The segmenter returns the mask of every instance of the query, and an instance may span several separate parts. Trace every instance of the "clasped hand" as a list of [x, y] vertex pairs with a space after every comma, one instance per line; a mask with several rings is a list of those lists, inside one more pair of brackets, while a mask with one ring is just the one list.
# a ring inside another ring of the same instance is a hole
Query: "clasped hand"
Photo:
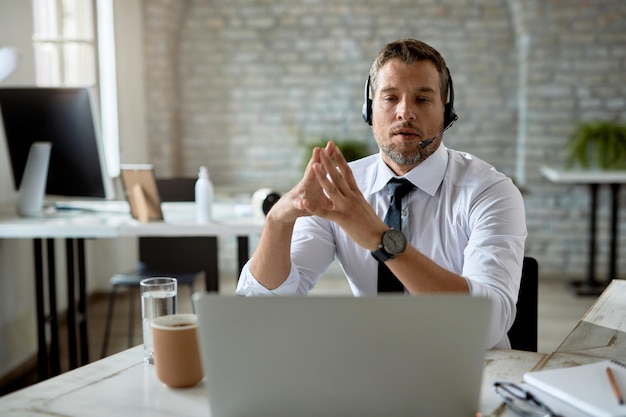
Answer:
[[382, 232], [386, 228], [383, 222], [379, 219], [374, 210], [365, 199], [358, 187], [352, 172], [339, 148], [330, 140], [324, 149], [316, 147], [313, 152], [302, 179], [294, 188], [284, 195], [272, 209], [269, 214], [274, 221], [284, 224], [292, 224], [298, 217], [315, 215], [335, 222], [358, 244], [369, 249], [375, 248]]

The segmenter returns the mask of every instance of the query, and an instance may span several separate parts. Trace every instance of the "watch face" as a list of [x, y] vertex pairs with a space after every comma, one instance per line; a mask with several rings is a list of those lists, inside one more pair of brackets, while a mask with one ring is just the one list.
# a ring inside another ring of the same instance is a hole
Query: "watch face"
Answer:
[[392, 255], [392, 256], [396, 256], [400, 254], [405, 250], [407, 243], [406, 239], [404, 235], [400, 230], [391, 229], [384, 233], [383, 236], [382, 243], [385, 251]]

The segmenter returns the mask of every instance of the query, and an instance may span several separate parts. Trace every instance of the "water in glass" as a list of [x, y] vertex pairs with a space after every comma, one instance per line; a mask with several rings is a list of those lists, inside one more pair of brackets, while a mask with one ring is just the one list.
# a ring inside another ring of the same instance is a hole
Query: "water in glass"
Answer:
[[153, 344], [151, 324], [152, 319], [165, 315], [176, 314], [176, 290], [173, 291], [156, 291], [144, 292], [142, 295], [142, 308], [145, 360], [150, 363], [153, 363]]

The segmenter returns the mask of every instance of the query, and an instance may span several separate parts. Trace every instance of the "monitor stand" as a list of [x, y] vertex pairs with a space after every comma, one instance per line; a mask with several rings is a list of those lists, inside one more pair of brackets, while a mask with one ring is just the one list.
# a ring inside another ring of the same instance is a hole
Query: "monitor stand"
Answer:
[[46, 187], [51, 148], [51, 142], [35, 142], [31, 146], [20, 186], [18, 193], [17, 206], [17, 211], [20, 216], [27, 217], [43, 217], [43, 203]]

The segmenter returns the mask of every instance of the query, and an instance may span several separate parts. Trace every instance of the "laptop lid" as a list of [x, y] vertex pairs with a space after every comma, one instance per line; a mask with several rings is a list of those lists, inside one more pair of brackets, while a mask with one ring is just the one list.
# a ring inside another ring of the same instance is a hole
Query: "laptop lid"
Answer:
[[211, 413], [212, 417], [351, 416], [475, 416], [478, 409], [491, 303], [487, 299], [460, 295], [445, 295], [354, 297], [233, 297], [204, 293], [193, 296], [199, 320], [199, 338]]

